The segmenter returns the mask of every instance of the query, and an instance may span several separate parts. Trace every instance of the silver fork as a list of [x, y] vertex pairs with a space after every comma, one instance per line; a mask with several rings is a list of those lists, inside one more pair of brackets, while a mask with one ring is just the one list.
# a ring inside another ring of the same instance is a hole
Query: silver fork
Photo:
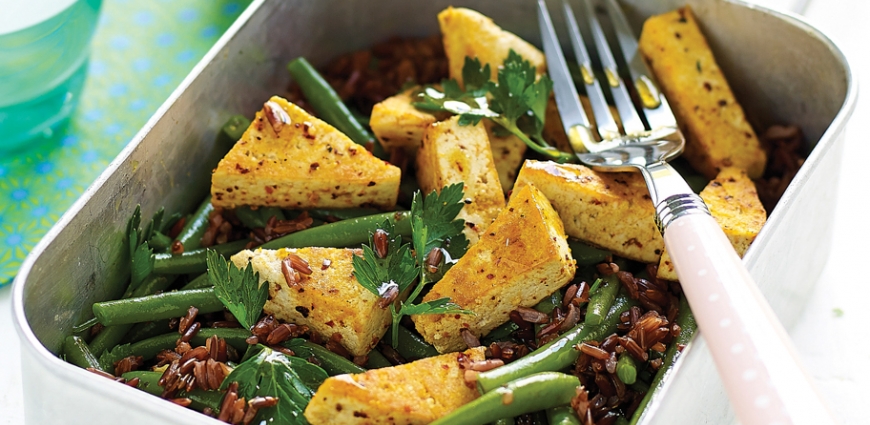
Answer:
[[590, 0], [580, 0], [609, 87], [624, 130], [620, 132], [595, 74], [573, 11], [566, 2], [563, 7], [571, 41], [598, 128], [593, 128], [580, 102], [544, 0], [538, 0], [539, 23], [550, 76], [554, 82], [556, 101], [569, 141], [579, 160], [596, 171], [640, 171], [647, 185], [656, 213], [656, 221], [685, 293], [706, 340], [737, 416], [743, 425], [800, 424], [834, 424], [834, 420], [796, 356], [787, 335], [719, 226], [711, 216], [705, 204], [667, 162], [682, 152], [685, 140], [665, 98], [657, 88], [639, 53], [637, 41], [615, 0], [603, 0], [638, 96], [647, 125], [641, 117], [618, 70], [617, 64]]

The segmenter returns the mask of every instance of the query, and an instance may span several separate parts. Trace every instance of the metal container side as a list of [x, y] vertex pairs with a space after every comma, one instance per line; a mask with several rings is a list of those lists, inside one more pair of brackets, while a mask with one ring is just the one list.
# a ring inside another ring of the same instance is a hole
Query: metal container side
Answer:
[[[21, 339], [26, 418], [28, 423], [113, 424], [120, 418], [131, 424], [214, 424], [211, 419], [125, 386], [120, 386], [59, 360], [55, 354], [72, 325], [89, 316], [90, 303], [120, 295], [119, 283], [129, 274], [121, 230], [138, 202], [145, 218], [162, 205], [169, 211], [190, 210], [207, 190], [210, 170], [227, 147], [215, 146], [218, 129], [235, 112], [250, 115], [272, 94], [281, 92], [290, 80], [284, 66], [288, 60], [303, 54], [316, 64], [342, 53], [367, 46], [393, 35], [416, 36], [437, 33], [436, 13], [452, 2], [442, 0], [426, 2], [319, 0], [255, 0], [125, 149], [30, 254], [15, 281], [13, 299], [14, 316]], [[777, 313], [789, 324], [797, 317], [827, 257], [818, 253], [830, 245], [830, 210], [842, 149], [843, 127], [853, 107], [856, 92], [847, 61], [827, 38], [797, 18], [727, 0], [690, 1], [722, 66], [749, 115], [758, 118], [757, 127], [774, 123], [797, 123], [803, 128], [813, 152], [744, 259]], [[696, 338], [689, 348], [645, 423], [720, 423], [733, 417], [702, 338]], [[482, 0], [451, 3], [475, 8], [492, 17], [498, 24], [535, 43], [539, 37], [533, 24], [534, 2]], [[632, 0], [625, 3], [635, 19], [678, 6], [675, 1], [651, 2]], [[795, 243], [812, 237], [813, 244]], [[564, 28], [559, 17], [555, 17], [557, 28]]]

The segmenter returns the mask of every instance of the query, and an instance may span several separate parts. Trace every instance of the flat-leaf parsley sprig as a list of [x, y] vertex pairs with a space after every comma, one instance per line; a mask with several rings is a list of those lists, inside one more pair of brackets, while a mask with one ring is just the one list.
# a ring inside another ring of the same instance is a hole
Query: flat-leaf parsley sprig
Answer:
[[547, 143], [542, 136], [545, 121], [546, 107], [553, 84], [547, 75], [536, 79], [535, 67], [512, 50], [498, 72], [497, 84], [490, 81], [490, 64], [482, 66], [478, 59], [466, 57], [462, 72], [465, 89], [461, 89], [456, 80], [443, 80], [440, 91], [430, 86], [423, 89], [418, 95], [419, 101], [412, 103], [417, 109], [436, 112], [445, 111], [460, 115], [459, 125], [477, 124], [482, 118], [488, 118], [522, 140], [534, 151], [560, 163], [573, 160], [573, 155], [558, 150]]
[[[429, 314], [474, 314], [463, 309], [448, 298], [442, 298], [419, 304], [414, 303], [427, 285], [435, 280], [451, 263], [452, 258], [459, 258], [467, 250], [468, 242], [462, 231], [465, 221], [456, 218], [463, 206], [463, 183], [442, 188], [440, 194], [434, 191], [424, 198], [419, 191], [414, 195], [411, 211], [411, 221], [413, 252], [409, 244], [402, 244], [401, 236], [396, 235], [390, 221], [385, 221], [375, 233], [371, 234], [369, 244], [363, 246], [363, 257], [353, 257], [354, 274], [358, 282], [368, 290], [379, 297], [381, 308], [389, 306], [392, 317], [391, 341], [394, 347], [398, 342], [398, 328], [401, 318], [406, 315]], [[406, 302], [398, 299], [417, 281]]]
[[308, 425], [303, 413], [316, 390], [328, 376], [323, 369], [303, 359], [292, 357], [260, 345], [250, 349], [246, 359], [227, 376], [221, 385], [221, 390], [227, 390], [236, 382], [238, 397], [249, 401], [260, 398], [261, 403], [265, 397], [272, 397], [272, 402], [256, 411], [256, 415], [250, 423], [263, 424], [271, 423], [293, 425]]
[[213, 250], [207, 250], [208, 277], [215, 289], [215, 295], [234, 316], [244, 328], [250, 330], [259, 319], [268, 296], [268, 285], [259, 283], [259, 274], [254, 272], [250, 261], [244, 269], [240, 269]]

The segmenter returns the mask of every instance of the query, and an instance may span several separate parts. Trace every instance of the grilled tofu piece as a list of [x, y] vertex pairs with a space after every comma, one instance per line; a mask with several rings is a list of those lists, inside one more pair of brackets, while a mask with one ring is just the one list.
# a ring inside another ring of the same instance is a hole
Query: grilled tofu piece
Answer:
[[370, 119], [370, 127], [386, 151], [391, 152], [395, 149], [401, 149], [410, 154], [415, 154], [423, 138], [424, 133], [428, 126], [450, 115], [446, 113], [435, 114], [420, 110], [411, 105], [414, 101], [412, 94], [420, 88], [412, 88], [384, 100], [373, 107]]
[[[723, 169], [716, 178], [710, 182], [700, 194], [710, 211], [712, 216], [720, 225], [737, 253], [742, 257], [761, 229], [766, 221], [766, 212], [758, 196], [754, 183], [748, 177], [745, 171], [733, 167]], [[677, 281], [676, 271], [666, 250], [662, 256], [658, 269], [657, 278]]]
[[466, 224], [463, 230], [471, 245], [477, 242], [481, 235], [505, 206], [505, 199], [494, 162], [489, 140], [483, 124], [460, 126], [458, 115], [449, 119], [429, 126], [425, 133], [422, 145], [417, 154], [417, 179], [423, 193], [427, 194], [452, 184], [464, 183], [465, 204], [457, 217], [465, 220]]
[[573, 279], [577, 265], [571, 255], [561, 221], [545, 196], [533, 186], [526, 185], [520, 189], [516, 189], [507, 206], [481, 237], [424, 297], [424, 302], [447, 297], [463, 308], [473, 311], [474, 315], [457, 314], [421, 315], [412, 317], [420, 334], [440, 352], [458, 351], [466, 347], [460, 333], [460, 329], [467, 329], [479, 338], [509, 319], [509, 312], [520, 306], [531, 307]]
[[464, 356], [466, 361], [481, 361], [485, 359], [483, 346], [460, 353], [451, 353], [418, 360], [404, 365], [370, 370], [365, 373], [330, 377], [320, 386], [304, 412], [305, 418], [313, 425], [331, 424], [336, 425], [367, 425], [371, 424], [424, 425], [442, 417], [479, 396], [477, 389], [466, 385], [463, 368], [459, 359]]
[[512, 188], [517, 175], [517, 172], [522, 162], [528, 146], [519, 138], [511, 134], [500, 136], [496, 134], [496, 129], [500, 126], [485, 118], [483, 122], [486, 129], [489, 139], [493, 157], [501, 186], [504, 194], [507, 195]]
[[684, 155], [696, 169], [710, 179], [714, 178], [722, 168], [733, 166], [746, 170], [750, 178], [761, 178], [766, 162], [766, 154], [716, 61], [689, 6], [671, 12], [649, 18], [645, 23], [639, 41], [640, 50], [660, 83], [687, 139]]
[[[269, 298], [264, 307], [264, 311], [285, 322], [305, 325], [325, 339], [330, 339], [336, 333], [341, 337], [340, 342], [352, 355], [361, 356], [369, 352], [386, 332], [391, 322], [390, 310], [377, 307], [378, 298], [359, 284], [354, 276], [352, 260], [354, 255], [362, 256], [362, 249], [311, 248], [291, 249], [283, 248], [276, 250], [258, 249], [254, 251], [244, 250], [230, 258], [238, 268], [245, 268], [250, 261], [254, 271], [259, 272], [260, 283], [269, 282]], [[297, 286], [290, 286], [282, 271], [282, 261], [293, 254], [307, 262], [312, 272], [309, 276], [301, 278]]]
[[384, 208], [394, 208], [397, 199], [401, 174], [400, 169], [377, 158], [330, 125], [312, 116], [294, 104], [276, 96], [271, 98], [257, 114], [252, 124], [213, 172], [211, 191], [213, 204], [217, 207], [234, 208], [240, 206], [273, 206], [296, 209], [315, 208], [347, 208], [367, 205]]
[[[410, 154], [415, 155], [422, 142], [425, 131], [430, 125], [449, 117], [448, 113], [440, 113], [434, 114], [416, 109], [412, 104], [413, 100], [412, 95], [415, 89], [410, 89], [387, 99], [375, 105], [369, 122], [373, 132], [386, 150], [401, 149]], [[527, 147], [523, 141], [513, 135], [499, 136], [494, 135], [493, 127], [498, 127], [489, 120], [483, 120], [489, 137], [492, 154], [504, 194], [510, 190], [516, 177], [517, 170], [522, 162]]]
[[514, 191], [527, 185], [533, 185], [545, 195], [562, 218], [565, 230], [568, 235], [609, 250], [619, 256], [647, 263], [658, 262], [665, 245], [655, 223], [655, 211], [650, 199], [648, 189], [639, 173], [598, 173], [582, 165], [568, 164], [561, 165], [548, 161], [527, 160], [521, 169], [515, 185]]
[[462, 8], [449, 7], [438, 14], [438, 19], [443, 37], [444, 49], [448, 62], [450, 78], [456, 79], [462, 85], [462, 70], [466, 57], [479, 58], [481, 65], [490, 64], [491, 79], [496, 82], [498, 70], [508, 56], [510, 50], [513, 50], [534, 66], [539, 76], [546, 71], [546, 63], [543, 53], [529, 43], [512, 33], [505, 31], [498, 26], [489, 18], [473, 10]]

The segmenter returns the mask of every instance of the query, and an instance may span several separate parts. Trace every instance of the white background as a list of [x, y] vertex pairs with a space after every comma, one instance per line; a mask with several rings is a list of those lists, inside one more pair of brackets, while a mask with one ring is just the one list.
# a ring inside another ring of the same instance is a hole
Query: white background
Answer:
[[[870, 253], [870, 221], [863, 209], [869, 204], [862, 200], [868, 193], [867, 175], [861, 175], [862, 159], [870, 157], [870, 149], [863, 139], [868, 137], [862, 125], [870, 116], [870, 96], [859, 95], [857, 107], [847, 131], [838, 202], [836, 206], [833, 246], [828, 263], [800, 320], [790, 332], [806, 366], [842, 424], [870, 424], [865, 407], [859, 400], [859, 394], [870, 395], [870, 340], [867, 336], [867, 321], [861, 318], [866, 311], [870, 293], [865, 265]], [[866, 42], [870, 39], [870, 26], [866, 20], [870, 15], [870, 0], [754, 0], [761, 5], [802, 13], [808, 21], [831, 37], [845, 52], [859, 81], [870, 83], [870, 53]], [[23, 424], [22, 396], [18, 340], [12, 324], [9, 287], [0, 290], [0, 340], [4, 346], [0, 353], [0, 424]]]

